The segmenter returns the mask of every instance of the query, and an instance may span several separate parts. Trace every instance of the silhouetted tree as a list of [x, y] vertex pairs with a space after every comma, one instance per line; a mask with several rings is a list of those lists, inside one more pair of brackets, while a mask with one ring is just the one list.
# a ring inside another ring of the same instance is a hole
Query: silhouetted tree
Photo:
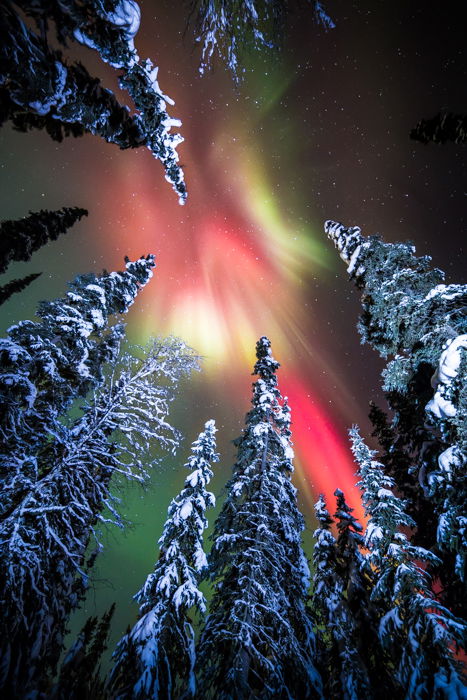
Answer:
[[58, 681], [51, 690], [50, 697], [54, 700], [103, 700], [105, 696], [105, 683], [101, 676], [101, 666], [102, 656], [108, 646], [108, 638], [112, 619], [115, 609], [115, 603], [110, 608], [100, 619], [94, 616], [89, 617], [78, 635], [76, 640], [66, 655], [61, 665]]
[[26, 288], [36, 279], [42, 274], [40, 273], [34, 273], [29, 275], [28, 275], [23, 278], [15, 279], [4, 285], [0, 287], [0, 305], [6, 302], [13, 294], [18, 293], [22, 291]]
[[467, 143], [467, 115], [459, 114], [455, 114], [448, 112], [440, 112], [432, 118], [419, 121], [415, 127], [410, 131], [410, 138], [417, 141], [427, 144], [431, 142], [442, 144], [450, 141], [455, 143], [462, 144]]
[[6, 270], [11, 261], [28, 261], [33, 253], [50, 241], [56, 240], [58, 236], [67, 232], [75, 223], [88, 214], [87, 210], [76, 207], [64, 207], [63, 209], [55, 211], [42, 210], [36, 213], [31, 213], [23, 219], [4, 221], [0, 223], [0, 273]]

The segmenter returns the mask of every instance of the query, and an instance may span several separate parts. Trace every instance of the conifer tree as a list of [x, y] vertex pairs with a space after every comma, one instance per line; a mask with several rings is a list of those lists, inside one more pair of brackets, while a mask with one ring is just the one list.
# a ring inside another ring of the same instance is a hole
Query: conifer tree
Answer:
[[61, 418], [75, 401], [101, 382], [103, 365], [117, 357], [123, 330], [121, 324], [111, 325], [110, 321], [113, 314], [126, 312], [141, 288], [150, 279], [154, 265], [154, 255], [127, 263], [125, 272], [105, 273], [99, 277], [93, 274], [79, 276], [70, 285], [70, 290], [63, 299], [40, 303], [37, 314], [41, 321], [23, 321], [8, 330], [8, 337], [0, 340], [0, 401], [3, 410], [0, 416], [0, 432], [4, 454], [0, 459], [0, 516], [5, 518], [20, 499], [23, 490], [28, 490], [37, 478], [48, 471], [47, 465], [38, 465], [38, 458], [44, 445], [52, 440], [59, 445], [62, 428]]
[[368, 560], [376, 577], [372, 598], [383, 611], [379, 632], [382, 645], [390, 655], [394, 664], [395, 678], [407, 700], [455, 699], [465, 698], [465, 689], [458, 664], [453, 653], [465, 640], [467, 626], [436, 600], [431, 590], [430, 578], [423, 566], [437, 559], [434, 554], [421, 547], [412, 545], [404, 531], [414, 526], [414, 521], [405, 513], [404, 502], [393, 493], [394, 481], [384, 473], [384, 466], [374, 459], [375, 455], [365, 444], [355, 428], [350, 431], [353, 453], [359, 466], [360, 486], [366, 513], [369, 517], [364, 543], [369, 550]]
[[456, 114], [449, 112], [441, 112], [431, 118], [420, 120], [410, 133], [410, 138], [425, 144], [432, 142], [439, 144], [443, 144], [447, 142], [453, 142], [457, 144], [463, 144], [467, 142], [467, 115], [463, 114]]
[[[110, 477], [115, 473], [140, 480], [144, 478], [144, 457], [151, 441], [171, 447], [177, 443], [177, 436], [166, 421], [168, 388], [160, 385], [160, 379], [174, 383], [179, 375], [193, 366], [193, 361], [183, 344], [178, 348], [156, 346], [145, 361], [124, 358], [124, 369], [110, 377], [110, 384], [99, 390], [104, 362], [111, 360], [115, 364], [123, 329], [121, 325], [110, 326], [109, 314], [125, 311], [152, 274], [153, 255], [128, 264], [125, 272], [77, 277], [65, 299], [43, 303], [39, 311], [40, 322], [24, 322], [10, 329], [10, 338], [0, 341], [2, 360], [2, 426], [3, 453], [0, 457], [2, 496], [0, 576], [3, 583], [0, 620], [1, 630], [1, 665], [0, 688], [16, 697], [23, 697], [54, 665], [60, 652], [66, 621], [83, 594], [87, 581], [85, 553], [96, 522], [103, 519], [101, 512], [106, 506], [119, 520], [109, 493]], [[93, 387], [98, 393], [84, 408], [82, 419], [67, 420], [67, 409]], [[114, 433], [120, 429], [119, 440], [114, 440]]]
[[78, 635], [76, 640], [65, 657], [60, 667], [59, 679], [52, 689], [50, 696], [53, 700], [103, 700], [105, 696], [105, 686], [101, 676], [101, 664], [102, 656], [107, 648], [110, 626], [115, 609], [115, 603], [103, 614], [100, 619], [94, 616], [89, 617]]
[[303, 520], [296, 503], [296, 491], [291, 482], [293, 452], [290, 441], [290, 411], [277, 386], [276, 372], [280, 364], [272, 356], [269, 339], [261, 337], [256, 346], [257, 361], [253, 373], [259, 376], [253, 385], [252, 408], [246, 418], [246, 427], [236, 443], [238, 450], [233, 476], [227, 486], [227, 497], [215, 526], [210, 563], [211, 575], [216, 585], [206, 624], [201, 636], [197, 657], [200, 697], [222, 700], [229, 698], [321, 698], [321, 680], [314, 664], [315, 642], [305, 604], [309, 582], [309, 568], [300, 543]]
[[22, 291], [26, 288], [36, 279], [42, 274], [40, 273], [33, 273], [22, 278], [12, 280], [4, 285], [0, 286], [0, 305], [6, 302], [13, 294], [18, 293]]
[[[173, 339], [168, 341], [155, 341], [141, 360], [125, 353], [108, 379], [83, 406], [83, 416], [71, 421], [63, 420], [60, 434], [55, 441], [42, 445], [37, 461], [38, 468], [29, 488], [0, 526], [2, 540], [0, 572], [5, 583], [1, 609], [2, 653], [6, 665], [4, 682], [6, 688], [18, 686], [15, 693], [26, 692], [29, 684], [39, 687], [46, 683], [49, 670], [53, 670], [61, 649], [67, 620], [86, 592], [89, 571], [102, 546], [96, 526], [112, 523], [122, 527], [124, 523], [115, 498], [110, 491], [111, 479], [115, 476], [131, 481], [143, 482], [148, 478], [147, 459], [154, 446], [173, 451], [181, 438], [166, 420], [177, 381], [196, 365], [196, 358], [182, 342]], [[95, 546], [88, 559], [85, 554], [93, 540]]]
[[466, 576], [467, 532], [465, 526], [466, 495], [465, 478], [467, 431], [465, 396], [467, 381], [467, 313], [467, 285], [444, 284], [444, 273], [431, 267], [428, 255], [417, 259], [414, 247], [409, 244], [386, 244], [377, 237], [364, 238], [358, 227], [347, 228], [329, 220], [324, 227], [348, 267], [348, 272], [362, 293], [363, 312], [359, 326], [362, 339], [374, 347], [382, 357], [390, 359], [383, 373], [385, 393], [393, 416], [387, 420], [380, 411], [373, 409], [376, 433], [386, 448], [383, 460], [389, 467], [403, 496], [409, 500], [408, 508], [417, 525], [414, 541], [438, 553], [444, 565], [436, 569], [444, 587], [443, 600], [454, 610], [462, 611]]
[[140, 605], [139, 620], [120, 642], [114, 654], [115, 664], [109, 680], [109, 693], [114, 698], [141, 699], [154, 698], [171, 700], [176, 697], [193, 697], [195, 692], [194, 658], [194, 631], [188, 612], [194, 607], [203, 615], [207, 602], [198, 587], [200, 577], [208, 565], [203, 548], [203, 533], [207, 525], [205, 510], [215, 504], [214, 496], [206, 488], [212, 476], [211, 464], [218, 460], [215, 437], [216, 429], [214, 420], [209, 420], [192, 447], [192, 452], [185, 466], [191, 470], [182, 491], [170, 504], [162, 536], [159, 540], [160, 554], [153, 573], [149, 575], [143, 587], [135, 596]]
[[347, 504], [344, 494], [339, 488], [334, 493], [336, 500], [336, 511], [334, 515], [338, 530], [337, 546], [338, 558], [340, 562], [341, 569], [345, 574], [345, 587], [352, 599], [361, 597], [367, 586], [362, 577], [362, 569], [364, 565], [364, 557], [361, 551], [364, 539], [362, 534], [363, 530], [362, 526], [352, 514], [354, 509]]
[[[361, 651], [362, 641], [358, 636], [362, 631], [361, 626], [357, 625], [354, 614], [350, 606], [349, 594], [351, 590], [349, 570], [353, 568], [354, 562], [350, 560], [352, 556], [358, 560], [362, 555], [356, 551], [348, 552], [346, 546], [349, 542], [342, 543], [343, 538], [349, 539], [352, 543], [349, 548], [353, 551], [352, 534], [359, 534], [357, 529], [350, 534], [351, 525], [358, 525], [350, 514], [341, 491], [337, 491], [338, 495], [338, 513], [345, 516], [339, 521], [338, 526], [345, 522], [344, 528], [339, 528], [341, 551], [340, 556], [345, 558], [345, 566], [339, 559], [339, 548], [331, 531], [332, 521], [322, 495], [315, 505], [315, 513], [320, 527], [315, 532], [313, 591], [312, 602], [318, 624], [323, 630], [325, 645], [322, 673], [325, 683], [325, 697], [348, 700], [363, 700], [376, 697], [372, 691], [368, 671]], [[367, 644], [371, 636], [371, 629], [365, 629]]]
[[54, 211], [42, 210], [19, 220], [8, 220], [0, 223], [0, 273], [5, 271], [11, 261], [27, 261], [31, 258], [32, 254], [49, 241], [56, 240], [58, 236], [67, 232], [75, 223], [88, 214], [87, 210], [77, 207], [65, 207], [60, 210]]
[[[202, 49], [200, 72], [204, 73], [211, 63], [214, 53], [218, 52], [221, 58], [229, 68], [235, 80], [238, 80], [245, 69], [243, 65], [244, 55], [249, 48], [259, 49], [270, 48], [277, 48], [284, 33], [286, 19], [290, 9], [288, 0], [207, 0], [190, 0], [191, 12], [195, 17], [196, 40], [201, 44]], [[319, 0], [315, 0], [313, 4], [314, 16], [317, 23], [328, 29], [335, 26]]]
[[[180, 204], [186, 200], [186, 189], [182, 170], [178, 164], [177, 146], [184, 139], [178, 134], [170, 133], [172, 127], [180, 127], [180, 121], [169, 117], [166, 110], [167, 102], [174, 104], [160, 89], [157, 79], [157, 69], [150, 60], [141, 61], [133, 43], [140, 24], [140, 10], [136, 0], [108, 0], [104, 3], [97, 0], [10, 0], [0, 4], [0, 125], [9, 120], [17, 130], [26, 131], [33, 128], [44, 129], [57, 142], [65, 136], [80, 136], [86, 133], [95, 134], [123, 149], [145, 146], [163, 163], [167, 179], [178, 193]], [[134, 106], [133, 114], [80, 63], [68, 63], [60, 50], [51, 47], [57, 43], [64, 48], [75, 41], [98, 52], [100, 59], [121, 72], [119, 79], [120, 87], [128, 92]], [[25, 23], [24, 14], [30, 21]]]

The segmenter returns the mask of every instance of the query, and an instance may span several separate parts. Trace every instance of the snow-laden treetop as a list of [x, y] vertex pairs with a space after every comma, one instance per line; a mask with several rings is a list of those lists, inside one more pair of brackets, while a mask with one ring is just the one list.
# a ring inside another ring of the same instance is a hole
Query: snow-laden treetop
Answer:
[[256, 347], [256, 353], [257, 361], [255, 364], [253, 374], [258, 375], [265, 380], [271, 380], [275, 374], [280, 365], [273, 357], [271, 349], [271, 342], [266, 336], [262, 336], [257, 342]]

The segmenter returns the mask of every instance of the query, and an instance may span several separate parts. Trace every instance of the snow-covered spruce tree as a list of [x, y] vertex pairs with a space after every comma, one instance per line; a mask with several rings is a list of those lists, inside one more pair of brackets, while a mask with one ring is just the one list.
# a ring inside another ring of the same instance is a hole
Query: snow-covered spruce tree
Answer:
[[[155, 446], [174, 451], [180, 436], [167, 422], [169, 403], [178, 380], [196, 366], [197, 359], [181, 340], [158, 340], [149, 346], [142, 360], [125, 353], [104, 385], [95, 390], [94, 396], [83, 407], [83, 416], [72, 421], [64, 420], [55, 440], [41, 446], [37, 460], [38, 468], [34, 481], [1, 525], [1, 574], [5, 584], [1, 609], [2, 657], [4, 662], [2, 684], [15, 697], [21, 697], [31, 688], [46, 687], [48, 670], [54, 667], [61, 649], [67, 619], [85, 593], [89, 570], [101, 547], [96, 525], [112, 522], [122, 526], [123, 522], [115, 499], [109, 491], [113, 475], [132, 481], [144, 482], [147, 476], [147, 459]], [[86, 560], [86, 552], [93, 538], [96, 546]]]
[[[243, 59], [247, 49], [277, 48], [284, 33], [286, 19], [289, 11], [289, 0], [189, 0], [191, 11], [195, 18], [196, 41], [201, 44], [201, 53], [200, 73], [204, 73], [206, 69], [210, 67], [213, 55], [217, 51], [232, 73], [235, 80], [239, 79], [244, 70]], [[314, 0], [312, 4], [316, 23], [327, 29], [334, 27], [334, 23], [326, 13], [320, 0]]]
[[257, 361], [253, 373], [259, 376], [253, 385], [253, 406], [246, 418], [246, 427], [236, 443], [238, 452], [233, 476], [227, 486], [227, 497], [215, 526], [210, 568], [215, 587], [209, 615], [197, 649], [197, 666], [199, 670], [199, 697], [206, 698], [245, 700], [249, 698], [321, 698], [321, 680], [314, 664], [315, 641], [305, 604], [309, 583], [309, 568], [300, 543], [303, 520], [296, 503], [296, 490], [290, 481], [293, 453], [290, 441], [290, 411], [277, 386], [276, 372], [280, 364], [272, 356], [269, 339], [261, 337], [256, 346]]
[[443, 144], [447, 142], [453, 142], [459, 144], [463, 144], [467, 142], [467, 115], [463, 114], [456, 114], [448, 112], [441, 112], [431, 118], [422, 120], [410, 131], [410, 138], [425, 144], [432, 142], [439, 144]]
[[218, 460], [215, 437], [216, 429], [214, 420], [209, 420], [192, 447], [192, 452], [185, 466], [190, 470], [182, 491], [170, 504], [162, 536], [159, 540], [160, 554], [153, 573], [149, 575], [143, 587], [135, 596], [140, 605], [139, 620], [120, 642], [114, 654], [115, 664], [109, 678], [108, 691], [112, 698], [144, 699], [153, 698], [170, 700], [177, 697], [193, 697], [195, 692], [194, 658], [194, 632], [188, 612], [194, 607], [203, 615], [206, 607], [204, 595], [198, 588], [200, 578], [208, 565], [203, 546], [203, 533], [207, 526], [205, 509], [215, 504], [214, 496], [206, 488], [212, 476], [211, 464]]
[[[16, 129], [24, 131], [34, 128], [45, 129], [54, 140], [61, 141], [64, 136], [79, 136], [85, 133], [95, 134], [124, 149], [145, 146], [163, 163], [168, 181], [172, 184], [182, 204], [187, 196], [182, 170], [178, 164], [177, 146], [183, 140], [180, 135], [170, 133], [171, 127], [180, 127], [180, 121], [169, 117], [165, 104], [174, 102], [162, 93], [157, 80], [157, 70], [149, 59], [141, 61], [134, 47], [134, 38], [140, 25], [140, 8], [135, 0], [9, 0], [0, 4], [0, 124], [10, 120]], [[101, 59], [120, 72], [119, 81], [121, 88], [127, 91], [134, 105], [133, 113], [120, 103], [111, 91], [102, 87], [100, 80], [92, 76], [81, 63], [66, 63], [61, 51], [50, 47], [56, 42], [65, 49], [72, 41], [97, 50]], [[34, 26], [23, 21], [22, 12], [32, 21]]]
[[8, 337], [0, 340], [0, 435], [4, 452], [0, 457], [0, 518], [7, 516], [20, 500], [23, 492], [27, 492], [37, 479], [49, 470], [47, 463], [37, 464], [44, 445], [61, 443], [61, 418], [76, 399], [85, 396], [88, 391], [102, 381], [102, 368], [108, 362], [114, 361], [118, 353], [124, 327], [110, 324], [112, 315], [126, 312], [141, 288], [150, 279], [154, 265], [154, 255], [127, 263], [125, 271], [108, 273], [98, 276], [90, 274], [77, 277], [64, 298], [40, 303], [37, 314], [41, 321], [23, 321], [8, 330]]
[[465, 592], [467, 537], [465, 517], [466, 501], [465, 466], [467, 462], [467, 422], [465, 418], [465, 389], [467, 382], [467, 312], [467, 285], [444, 284], [444, 275], [440, 270], [431, 268], [429, 256], [417, 258], [410, 244], [386, 244], [377, 237], [363, 238], [358, 227], [347, 228], [329, 220], [324, 227], [348, 266], [348, 272], [362, 293], [363, 314], [359, 324], [360, 335], [385, 358], [391, 358], [383, 373], [386, 396], [394, 417], [386, 420], [381, 412], [373, 409], [377, 434], [386, 450], [382, 458], [396, 480], [397, 487], [408, 500], [408, 511], [418, 525], [414, 541], [436, 552], [444, 562], [438, 573], [444, 587], [443, 598], [451, 609], [461, 610]]
[[454, 700], [466, 697], [459, 664], [454, 657], [454, 651], [465, 642], [467, 625], [458, 619], [433, 596], [430, 578], [423, 567], [437, 559], [434, 554], [421, 547], [412, 545], [404, 531], [414, 526], [414, 521], [405, 513], [404, 502], [394, 494], [394, 480], [385, 474], [383, 465], [375, 460], [375, 452], [370, 451], [359, 434], [355, 428], [350, 431], [353, 452], [359, 467], [359, 484], [366, 513], [369, 517], [364, 543], [369, 550], [368, 560], [376, 578], [372, 598], [381, 608], [384, 613], [380, 622], [379, 632], [382, 645], [390, 655], [394, 664], [395, 679], [400, 685], [405, 700]]
[[[354, 616], [348, 601], [348, 577], [349, 561], [344, 568], [339, 560], [337, 543], [331, 531], [332, 520], [326, 507], [325, 498], [321, 495], [315, 506], [315, 513], [320, 527], [314, 532], [315, 542], [313, 558], [314, 568], [312, 602], [313, 612], [323, 637], [324, 651], [320, 669], [325, 684], [324, 693], [325, 697], [347, 700], [364, 700], [377, 696], [372, 691], [368, 672], [359, 647], [362, 641], [358, 636], [359, 628], [355, 625]], [[369, 643], [371, 630], [365, 629], [365, 644]], [[343, 495], [339, 490], [341, 504], [341, 511]]]
[[66, 233], [75, 223], [88, 214], [87, 210], [77, 207], [65, 207], [60, 210], [53, 211], [41, 210], [19, 220], [8, 220], [0, 222], [0, 273], [5, 272], [10, 262], [15, 261], [28, 261], [34, 252], [50, 241], [57, 239], [59, 235]]
[[[72, 453], [79, 465], [81, 455], [76, 455], [73, 430], [66, 424], [66, 413], [73, 403], [102, 381], [102, 369], [107, 361], [115, 361], [123, 331], [122, 325], [109, 326], [109, 315], [126, 311], [141, 288], [152, 275], [153, 255], [128, 264], [125, 272], [82, 276], [76, 279], [64, 299], [40, 304], [37, 322], [25, 321], [9, 329], [9, 337], [0, 341], [0, 433], [3, 447], [0, 456], [1, 507], [0, 522], [1, 536], [0, 577], [3, 584], [0, 620], [1, 628], [1, 647], [0, 686], [18, 697], [40, 667], [46, 672], [45, 659], [53, 659], [60, 646], [64, 611], [74, 608], [76, 596], [71, 590], [82, 552], [77, 555], [77, 550], [86, 546], [90, 531], [86, 527], [103, 506], [98, 498], [98, 511], [89, 505], [94, 495], [94, 488], [85, 489], [84, 476], [92, 483], [97, 471], [77, 469], [67, 460]], [[70, 513], [74, 513], [75, 523], [70, 522]]]

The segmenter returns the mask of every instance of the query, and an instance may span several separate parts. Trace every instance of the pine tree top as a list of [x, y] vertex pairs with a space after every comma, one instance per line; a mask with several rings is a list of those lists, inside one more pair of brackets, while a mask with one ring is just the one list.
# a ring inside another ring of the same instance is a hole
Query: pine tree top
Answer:
[[253, 374], [261, 376], [259, 377], [266, 381], [274, 381], [273, 379], [280, 365], [273, 357], [271, 347], [271, 342], [266, 336], [262, 336], [256, 343], [256, 353], [257, 361], [255, 364]]
[[337, 521], [337, 526], [339, 534], [343, 533], [347, 530], [351, 529], [356, 533], [360, 533], [364, 530], [362, 526], [352, 514], [354, 509], [349, 506], [345, 500], [345, 496], [342, 490], [336, 488], [334, 495], [337, 500], [337, 507], [336, 512], [334, 515]]
[[182, 491], [171, 501], [163, 531], [158, 543], [160, 548], [160, 556], [153, 573], [149, 575], [143, 587], [135, 597], [141, 603], [141, 614], [149, 612], [158, 601], [166, 600], [178, 612], [179, 608], [186, 610], [196, 604], [202, 612], [205, 607], [204, 597], [197, 588], [197, 576], [207, 568], [207, 562], [202, 543], [203, 533], [208, 524], [205, 515], [205, 508], [215, 506], [215, 496], [205, 489], [213, 474], [209, 464], [218, 461], [219, 456], [216, 450], [215, 434], [217, 430], [213, 419], [205, 423], [205, 429], [192, 444], [191, 453], [185, 466], [193, 471], [187, 476]]
[[320, 494], [318, 501], [314, 505], [314, 509], [316, 517], [318, 520], [321, 529], [329, 529], [333, 522], [327, 507], [324, 495]]

